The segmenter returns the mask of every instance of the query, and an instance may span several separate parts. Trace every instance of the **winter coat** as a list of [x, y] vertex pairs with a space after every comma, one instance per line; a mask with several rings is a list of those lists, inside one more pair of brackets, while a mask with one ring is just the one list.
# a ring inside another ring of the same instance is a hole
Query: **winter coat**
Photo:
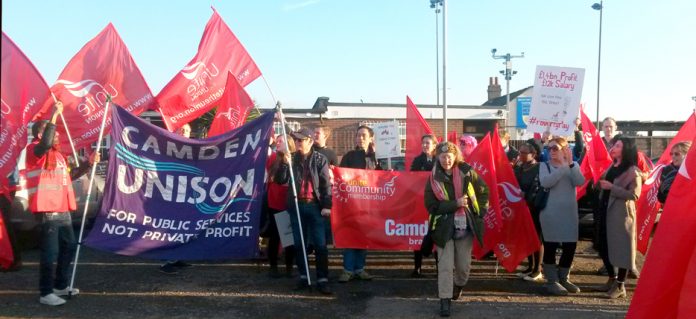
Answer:
[[[614, 179], [613, 185], [609, 193], [606, 217], [606, 224], [608, 251], [609, 259], [612, 265], [620, 268], [629, 269], [635, 269], [636, 241], [636, 208], [635, 203], [641, 193], [642, 178], [638, 167], [633, 166]], [[601, 195], [607, 192], [601, 192], [600, 197], [601, 202]]]

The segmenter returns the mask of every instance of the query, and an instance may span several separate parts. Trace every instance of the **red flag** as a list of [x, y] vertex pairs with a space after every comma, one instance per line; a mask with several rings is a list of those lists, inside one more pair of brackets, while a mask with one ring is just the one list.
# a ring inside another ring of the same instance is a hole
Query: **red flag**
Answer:
[[232, 73], [228, 72], [227, 82], [223, 96], [220, 100], [215, 118], [212, 123], [208, 133], [208, 137], [219, 135], [234, 129], [242, 125], [245, 121], [250, 111], [254, 107], [254, 103]]
[[9, 268], [12, 264], [14, 260], [13, 252], [4, 221], [1, 213], [0, 215], [0, 268], [5, 268], [5, 269]]
[[157, 97], [163, 117], [169, 129], [174, 130], [198, 117], [214, 107], [222, 96], [225, 89], [227, 71], [231, 72], [237, 79], [243, 88], [262, 74], [251, 57], [241, 43], [213, 8], [213, 14], [206, 26], [196, 55], [162, 90]]
[[447, 136], [447, 139], [448, 141], [457, 145], [459, 145], [457, 137], [457, 132], [455, 131], [450, 131]]
[[580, 112], [583, 134], [582, 134], [586, 152], [585, 156], [580, 166], [580, 170], [585, 178], [585, 183], [577, 187], [576, 198], [579, 199], [585, 195], [588, 183], [597, 183], [607, 168], [612, 164], [612, 160], [594, 124], [589, 118], [581, 107]]
[[696, 249], [696, 216], [693, 209], [696, 205], [696, 197], [692, 191], [696, 186], [696, 148], [692, 147], [686, 157], [672, 186], [661, 217], [660, 224], [655, 234], [652, 245], [651, 252], [647, 257], [634, 295], [626, 318], [634, 319], [647, 318], [696, 318]]
[[[637, 214], [636, 219], [638, 227], [637, 230], [637, 248], [641, 253], [646, 254], [651, 233], [656, 215], [660, 207], [657, 197], [658, 190], [660, 185], [659, 177], [663, 168], [671, 163], [670, 151], [674, 144], [685, 141], [689, 141], [696, 137], [696, 118], [694, 112], [680, 129], [676, 136], [672, 140], [662, 154], [657, 164], [652, 170], [648, 178], [645, 182], [641, 190], [641, 194], [636, 204]], [[672, 189], [675, 189], [673, 184]]]
[[484, 234], [484, 250], [478, 249], [474, 251], [476, 257], [481, 258], [480, 253], [492, 249], [504, 268], [512, 273], [519, 263], [533, 252], [539, 249], [540, 243], [530, 213], [501, 143], [496, 126], [493, 137], [487, 135], [471, 154], [469, 158], [469, 162], [483, 179], [489, 187], [489, 209], [484, 219], [486, 228]]
[[41, 109], [50, 92], [46, 82], [30, 61], [9, 37], [3, 31], [2, 36], [2, 44], [0, 110], [0, 181], [4, 179], [15, 167], [20, 153], [27, 143], [27, 125]]
[[424, 237], [428, 231], [428, 213], [425, 207], [423, 189], [429, 177], [430, 172], [377, 171], [334, 167], [333, 172], [335, 179], [332, 192], [333, 204], [331, 221], [336, 247], [345, 248], [377, 249], [388, 250], [419, 250]]
[[433, 132], [426, 120], [422, 116], [417, 107], [407, 95], [406, 122], [406, 129], [407, 135], [406, 140], [405, 161], [406, 169], [410, 168], [413, 160], [416, 157], [422, 152], [421, 141], [422, 136], [428, 134], [433, 134]]
[[[112, 103], [119, 105], [135, 115], [150, 108], [155, 102], [151, 92], [128, 50], [113, 25], [109, 23], [97, 36], [86, 44], [68, 63], [51, 89], [58, 100], [62, 101], [64, 105], [63, 113], [76, 149], [87, 146], [97, 140], [108, 95], [112, 97]], [[70, 145], [63, 126], [59, 124], [60, 140], [62, 145]], [[105, 134], [109, 129], [111, 121], [110, 114], [106, 114], [107, 118]], [[52, 104], [54, 100], [48, 99], [46, 104]]]

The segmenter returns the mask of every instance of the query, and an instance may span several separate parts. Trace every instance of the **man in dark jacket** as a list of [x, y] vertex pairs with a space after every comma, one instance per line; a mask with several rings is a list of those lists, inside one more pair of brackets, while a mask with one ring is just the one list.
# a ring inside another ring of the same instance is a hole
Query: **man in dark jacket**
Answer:
[[[325, 223], [324, 219], [330, 215], [332, 205], [329, 163], [325, 156], [312, 150], [312, 140], [313, 132], [306, 127], [290, 134], [294, 140], [297, 151], [292, 155], [292, 172], [294, 179], [294, 191], [289, 191], [288, 196], [290, 215], [295, 245], [301, 244], [300, 228], [306, 244], [310, 235], [316, 254], [317, 289], [324, 294], [331, 294], [328, 284], [328, 250], [326, 245], [325, 228]], [[307, 288], [307, 282], [308, 266], [305, 262], [305, 249], [296, 249], [296, 262], [301, 276], [297, 289]], [[277, 171], [275, 177], [275, 181], [280, 184], [288, 183], [290, 179], [290, 166], [287, 157]], [[297, 197], [297, 205], [299, 212], [295, 210], [294, 193]]]

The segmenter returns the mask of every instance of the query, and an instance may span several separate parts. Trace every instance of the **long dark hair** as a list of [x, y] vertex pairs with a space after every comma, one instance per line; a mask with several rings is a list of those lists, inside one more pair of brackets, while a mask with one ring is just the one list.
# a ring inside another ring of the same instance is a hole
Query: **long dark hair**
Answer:
[[619, 163], [618, 169], [622, 172], [633, 166], [636, 166], [638, 162], [638, 150], [636, 145], [634, 141], [623, 135], [619, 134], [612, 138], [611, 143], [613, 146], [616, 142], [621, 141], [623, 146], [621, 156], [621, 163]]

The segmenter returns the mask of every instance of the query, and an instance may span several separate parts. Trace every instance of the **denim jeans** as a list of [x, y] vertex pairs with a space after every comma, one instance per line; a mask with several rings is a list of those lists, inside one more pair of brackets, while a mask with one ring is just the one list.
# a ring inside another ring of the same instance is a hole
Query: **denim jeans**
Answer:
[[367, 250], [363, 249], [343, 249], [343, 266], [345, 271], [350, 273], [357, 274], [363, 271], [365, 267]]
[[[72, 225], [71, 217], [69, 213], [43, 213], [38, 215], [42, 217], [40, 270], [40, 294], [43, 296], [53, 293], [53, 288], [64, 289], [68, 286], [71, 273], [70, 265], [76, 249], [76, 241]], [[53, 265], [57, 262], [57, 266]]]
[[[328, 250], [326, 244], [326, 235], [324, 218], [321, 214], [321, 207], [316, 203], [298, 203], [302, 227], [302, 235], [304, 236], [305, 246], [307, 245], [310, 237], [314, 246], [316, 257], [316, 270], [317, 282], [328, 281]], [[301, 246], [300, 227], [294, 205], [290, 205], [289, 211], [295, 245], [296, 263], [301, 276], [306, 278], [308, 271], [308, 267], [304, 259], [304, 254], [307, 249], [296, 249]]]

